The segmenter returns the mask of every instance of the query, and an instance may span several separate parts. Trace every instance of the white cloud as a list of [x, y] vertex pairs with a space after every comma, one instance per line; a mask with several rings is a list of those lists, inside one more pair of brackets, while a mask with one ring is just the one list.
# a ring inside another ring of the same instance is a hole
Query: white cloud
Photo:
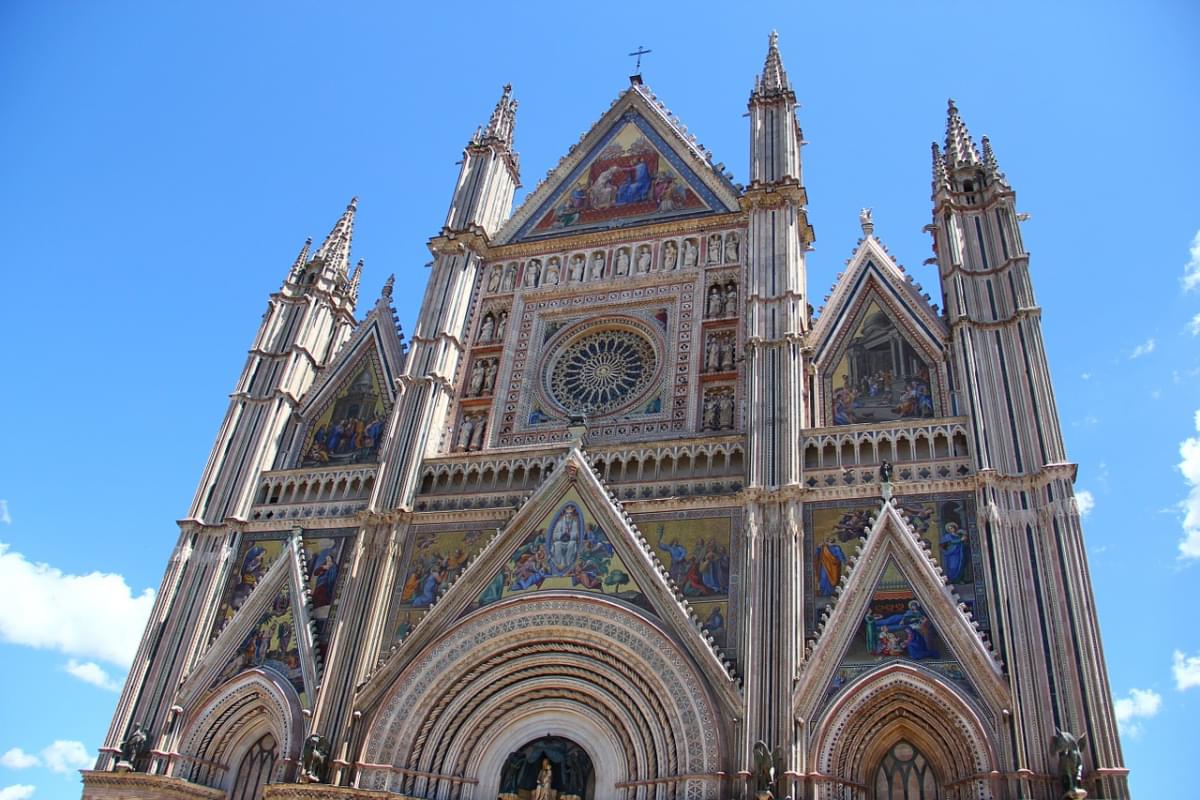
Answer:
[[1172, 672], [1176, 683], [1176, 689], [1181, 691], [1200, 686], [1200, 655], [1192, 656], [1186, 656], [1183, 652], [1175, 650], [1173, 656]]
[[[1184, 536], [1179, 543], [1180, 558], [1200, 558], [1200, 436], [1188, 438], [1181, 442], [1179, 450], [1181, 459], [1178, 467], [1189, 487], [1188, 497], [1179, 504], [1184, 514], [1183, 524]], [[1200, 409], [1195, 413], [1195, 427], [1200, 434]]]
[[1152, 690], [1145, 690], [1132, 688], [1127, 697], [1115, 699], [1114, 708], [1119, 727], [1122, 732], [1132, 736], [1137, 736], [1141, 730], [1141, 720], [1154, 717], [1160, 709], [1162, 701], [1161, 696]]
[[0, 789], [0, 800], [27, 800], [33, 796], [36, 790], [35, 786], [18, 784], [8, 786]]
[[69, 659], [64, 669], [68, 673], [82, 681], [110, 691], [115, 691], [120, 688], [118, 683], [104, 669], [94, 662], [80, 662], [75, 659]]
[[1188, 331], [1193, 335], [1200, 336], [1200, 313], [1197, 313], [1190, 321], [1187, 326]]
[[0, 542], [0, 584], [10, 596], [23, 598], [21, 603], [0, 604], [0, 640], [38, 648], [56, 649], [70, 655], [90, 657], [127, 667], [131, 662], [154, 601], [154, 591], [148, 588], [135, 597], [122, 575], [96, 572], [83, 575], [71, 575], [49, 565], [30, 562], [22, 554], [11, 551], [9, 545]]
[[1136, 359], [1154, 352], [1156, 345], [1156, 340], [1152, 337], [1147, 340], [1143, 343], [1134, 348], [1130, 355], [1130, 359]]
[[24, 752], [21, 748], [17, 747], [9, 750], [0, 756], [0, 765], [12, 769], [24, 769], [40, 765], [40, 761], [36, 755]]
[[68, 773], [91, 766], [95, 758], [89, 754], [83, 743], [75, 740], [57, 740], [40, 752], [47, 768], [60, 773]]
[[1075, 493], [1076, 501], [1079, 513], [1081, 518], [1086, 518], [1093, 510], [1095, 506], [1095, 501], [1093, 493], [1088, 490], [1080, 490]]
[[[12, 523], [12, 519], [9, 511], [7, 499], [0, 499], [0, 524], [5, 524], [7, 525]], [[1196, 319], [1200, 321], [1200, 316]]]
[[1080, 378], [1083, 380], [1090, 380], [1091, 376], [1091, 373], [1087, 372], [1083, 372], [1085, 373], [1081, 373]]
[[1189, 250], [1190, 258], [1184, 269], [1184, 275], [1181, 279], [1182, 286], [1185, 291], [1191, 290], [1200, 287], [1200, 231], [1196, 232]]

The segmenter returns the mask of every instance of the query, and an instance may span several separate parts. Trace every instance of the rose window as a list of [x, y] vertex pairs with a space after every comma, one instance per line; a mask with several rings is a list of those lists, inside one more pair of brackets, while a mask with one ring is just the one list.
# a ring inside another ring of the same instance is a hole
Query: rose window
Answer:
[[566, 345], [552, 362], [549, 371], [549, 390], [554, 400], [569, 411], [597, 415], [611, 411], [637, 398], [651, 385], [656, 370], [657, 360], [653, 344], [642, 336], [629, 330], [605, 330], [584, 336]]

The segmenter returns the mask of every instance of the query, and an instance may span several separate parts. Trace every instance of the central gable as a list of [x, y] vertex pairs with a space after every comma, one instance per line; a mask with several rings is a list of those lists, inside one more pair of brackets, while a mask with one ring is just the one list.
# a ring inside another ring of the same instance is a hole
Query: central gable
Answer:
[[738, 210], [737, 189], [709, 163], [709, 157], [660, 105], [652, 102], [642, 86], [631, 87], [523, 204], [498, 237], [501, 242], [529, 241], [560, 235], [618, 228], [664, 220]]

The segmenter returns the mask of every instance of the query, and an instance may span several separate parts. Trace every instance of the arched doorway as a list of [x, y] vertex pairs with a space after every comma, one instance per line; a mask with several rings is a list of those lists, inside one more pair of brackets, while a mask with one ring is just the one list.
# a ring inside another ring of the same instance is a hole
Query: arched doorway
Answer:
[[499, 797], [503, 800], [543, 800], [546, 784], [553, 794], [545, 800], [593, 800], [595, 793], [595, 777], [591, 759], [585, 749], [569, 739], [555, 736], [545, 736], [530, 742], [510, 754], [502, 771]]
[[907, 740], [900, 740], [885, 755], [877, 768], [873, 787], [875, 800], [939, 800], [939, 784], [933, 767], [919, 750]]

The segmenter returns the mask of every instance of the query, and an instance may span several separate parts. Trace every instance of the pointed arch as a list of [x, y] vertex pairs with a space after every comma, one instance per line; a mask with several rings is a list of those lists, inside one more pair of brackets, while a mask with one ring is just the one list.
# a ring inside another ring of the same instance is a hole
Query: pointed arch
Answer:
[[[930, 762], [944, 798], [950, 785], [998, 771], [997, 751], [987, 725], [956, 687], [916, 665], [895, 663], [866, 675], [846, 688], [813, 732], [812, 750], [815, 774], [809, 776], [821, 787], [818, 797], [841, 797], [840, 783], [872, 787], [880, 764], [896, 744], [906, 740]], [[985, 800], [994, 796], [989, 780], [979, 779], [967, 783], [964, 796]]]
[[[255, 668], [241, 673], [200, 698], [186, 713], [180, 736], [181, 776], [192, 782], [226, 790], [253, 788], [263, 775], [268, 783], [289, 780], [291, 770], [299, 755], [304, 733], [304, 726], [298, 694], [288, 682], [270, 670]], [[246, 769], [254, 769], [253, 781], [240, 773]]]

